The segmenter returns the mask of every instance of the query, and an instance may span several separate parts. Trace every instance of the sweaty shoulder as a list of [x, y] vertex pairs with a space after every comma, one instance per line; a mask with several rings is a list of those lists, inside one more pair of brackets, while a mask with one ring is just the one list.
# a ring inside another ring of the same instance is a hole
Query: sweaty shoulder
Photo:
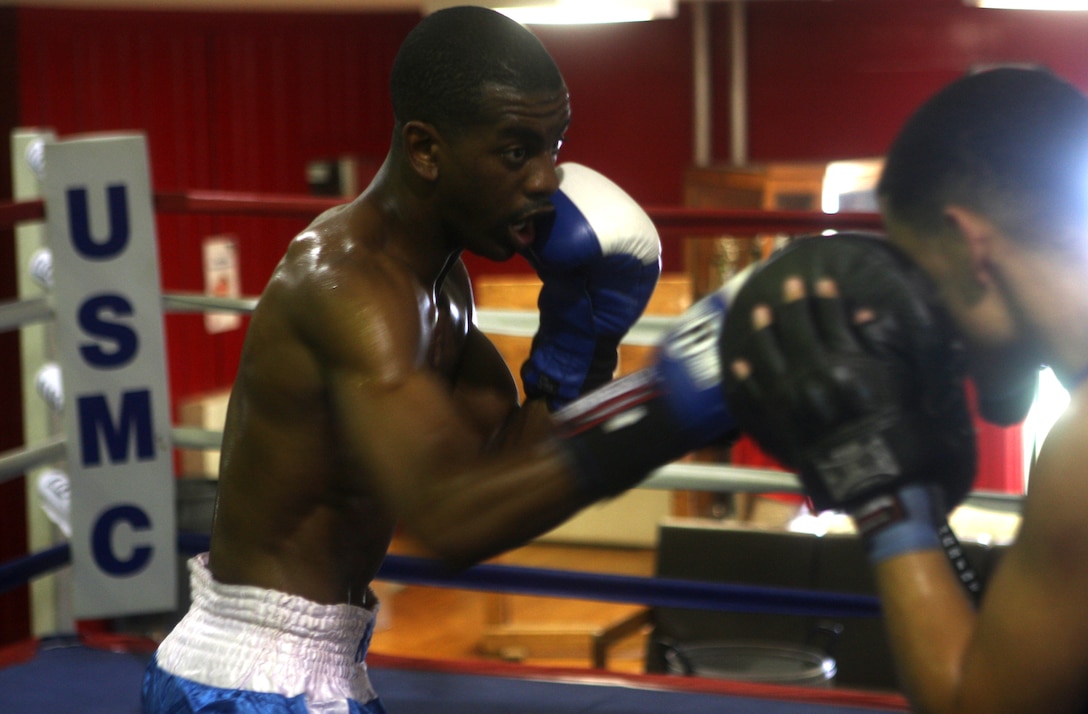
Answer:
[[1088, 561], [1088, 470], [1083, 467], [1088, 461], [1088, 385], [1083, 384], [1072, 393], [1070, 403], [1065, 412], [1047, 435], [1037, 461], [1030, 474], [1028, 494], [1025, 504], [1025, 528], [1020, 535], [1029, 539], [1037, 535], [1042, 537], [1053, 546], [1059, 546], [1056, 553], [1075, 554], [1078, 562]]
[[350, 204], [324, 214], [293, 239], [262, 298], [262, 303], [267, 299], [291, 321], [303, 341], [326, 368], [349, 366], [380, 379], [395, 379], [401, 368], [418, 363], [422, 349], [421, 316], [428, 297], [404, 266], [381, 249], [382, 240], [375, 227]]

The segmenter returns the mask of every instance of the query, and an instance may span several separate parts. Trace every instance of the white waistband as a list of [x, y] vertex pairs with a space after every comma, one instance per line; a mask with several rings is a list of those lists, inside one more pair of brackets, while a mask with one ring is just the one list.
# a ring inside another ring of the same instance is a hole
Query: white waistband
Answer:
[[215, 581], [208, 569], [206, 552], [189, 560], [192, 604], [188, 613], [160, 645], [156, 655], [158, 665], [169, 673], [215, 687], [277, 693], [292, 697], [304, 692], [312, 702], [350, 698], [364, 703], [375, 697], [363, 661], [377, 613], [377, 604], [373, 610], [345, 604], [323, 605], [297, 596], [257, 587], [225, 584]]

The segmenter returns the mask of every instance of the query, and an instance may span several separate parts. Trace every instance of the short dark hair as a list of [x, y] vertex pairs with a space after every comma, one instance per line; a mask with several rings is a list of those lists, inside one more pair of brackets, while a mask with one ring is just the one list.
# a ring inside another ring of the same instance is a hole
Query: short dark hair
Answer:
[[408, 34], [395, 59], [391, 76], [391, 94], [395, 119], [398, 124], [420, 119], [445, 129], [455, 129], [479, 123], [484, 119], [482, 112], [483, 89], [488, 85], [506, 86], [523, 92], [564, 91], [565, 84], [557, 65], [538, 39], [524, 27], [498, 12], [475, 6], [462, 6], [441, 10], [426, 17]]
[[890, 148], [877, 189], [891, 217], [926, 233], [940, 232], [944, 207], [953, 202], [983, 213], [1012, 236], [1055, 244], [1083, 239], [1079, 232], [1088, 217], [1088, 98], [1070, 84], [1045, 69], [1004, 67], [978, 72], [951, 83], [927, 102], [910, 118]]

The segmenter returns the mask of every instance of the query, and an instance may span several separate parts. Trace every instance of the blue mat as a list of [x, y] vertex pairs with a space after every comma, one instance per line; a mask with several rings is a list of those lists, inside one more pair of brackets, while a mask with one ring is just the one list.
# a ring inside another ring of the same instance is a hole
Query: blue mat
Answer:
[[[692, 714], [827, 714], [886, 710], [739, 696], [646, 689], [609, 683], [584, 683], [410, 669], [370, 667], [371, 678], [390, 714], [627, 714], [673, 712]], [[87, 647], [73, 641], [43, 642], [35, 658], [0, 669], [0, 712], [6, 714], [138, 714], [140, 685], [149, 655], [121, 653]]]
[[620, 685], [572, 683], [497, 676], [466, 675], [440, 672], [371, 668], [371, 679], [390, 714], [660, 714], [668, 713], [703, 714], [830, 714], [838, 712], [865, 713], [865, 709], [769, 699], [636, 688]]
[[65, 640], [56, 642], [42, 641], [36, 657], [28, 661], [0, 669], [0, 712], [8, 714], [138, 714], [140, 710], [140, 686], [149, 655], [118, 653], [88, 647]]

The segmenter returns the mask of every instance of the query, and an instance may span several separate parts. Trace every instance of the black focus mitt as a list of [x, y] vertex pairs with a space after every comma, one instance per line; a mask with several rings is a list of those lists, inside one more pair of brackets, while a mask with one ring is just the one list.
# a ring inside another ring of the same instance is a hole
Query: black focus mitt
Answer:
[[[939, 304], [929, 279], [899, 250], [878, 235], [845, 233], [797, 239], [756, 268], [731, 305], [720, 344], [727, 400], [741, 428], [778, 461], [797, 470], [817, 509], [842, 509], [858, 517], [878, 497], [894, 493], [909, 484], [937, 485], [942, 498], [939, 519], [966, 496], [974, 481], [977, 460], [974, 428], [965, 392], [965, 361], [962, 343]], [[782, 286], [794, 276], [803, 282], [803, 298], [785, 300]], [[756, 330], [751, 315], [758, 304], [770, 308], [771, 324]], [[825, 279], [833, 280], [838, 289], [827, 294]], [[736, 372], [738, 360], [747, 368]]]

